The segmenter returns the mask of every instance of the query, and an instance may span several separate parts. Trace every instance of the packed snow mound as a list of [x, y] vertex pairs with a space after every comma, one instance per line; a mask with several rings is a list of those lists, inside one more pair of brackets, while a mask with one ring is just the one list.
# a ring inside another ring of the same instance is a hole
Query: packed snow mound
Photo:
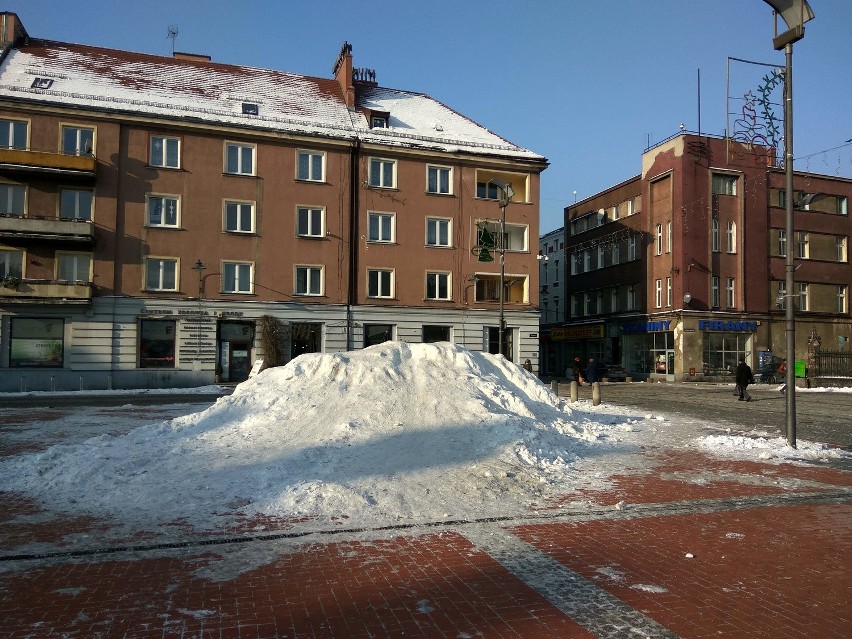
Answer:
[[533, 375], [501, 356], [469, 351], [456, 345], [388, 342], [352, 353], [302, 355], [284, 366], [265, 370], [203, 412], [139, 428], [121, 437], [100, 436], [77, 445], [58, 445], [43, 452], [0, 461], [7, 490], [28, 491], [56, 509], [95, 514], [151, 528], [177, 520], [197, 530], [221, 528], [257, 516], [306, 519], [320, 526], [345, 518], [350, 526], [372, 526], [525, 513], [584, 481], [574, 464], [599, 446], [615, 445], [611, 427], [572, 411]]

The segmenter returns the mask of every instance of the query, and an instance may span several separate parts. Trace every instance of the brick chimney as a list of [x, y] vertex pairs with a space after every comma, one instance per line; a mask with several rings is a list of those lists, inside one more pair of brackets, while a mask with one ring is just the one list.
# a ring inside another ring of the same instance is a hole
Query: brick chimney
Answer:
[[0, 15], [0, 46], [5, 47], [13, 43], [20, 38], [24, 38], [29, 37], [17, 14], [10, 12], [2, 12]]
[[333, 72], [344, 96], [345, 102], [348, 108], [354, 108], [355, 104], [355, 90], [353, 82], [352, 47], [348, 42], [344, 42], [337, 60], [334, 67]]

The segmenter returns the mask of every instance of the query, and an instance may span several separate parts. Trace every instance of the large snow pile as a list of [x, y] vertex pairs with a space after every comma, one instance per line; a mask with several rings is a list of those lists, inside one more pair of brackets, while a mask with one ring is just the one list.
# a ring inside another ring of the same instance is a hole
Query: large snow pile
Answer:
[[197, 530], [214, 529], [257, 515], [308, 520], [319, 526], [344, 519], [348, 526], [371, 526], [524, 513], [607, 473], [581, 473], [574, 464], [594, 449], [617, 446], [619, 433], [634, 429], [624, 413], [592, 415], [570, 409], [533, 376], [499, 356], [473, 352], [448, 344], [411, 344], [390, 342], [348, 354], [306, 354], [281, 367], [264, 371], [203, 412], [138, 428], [121, 437], [99, 436], [80, 444], [55, 446], [43, 452], [0, 460], [5, 489], [28, 492], [54, 509], [101, 516], [152, 528], [177, 520]]

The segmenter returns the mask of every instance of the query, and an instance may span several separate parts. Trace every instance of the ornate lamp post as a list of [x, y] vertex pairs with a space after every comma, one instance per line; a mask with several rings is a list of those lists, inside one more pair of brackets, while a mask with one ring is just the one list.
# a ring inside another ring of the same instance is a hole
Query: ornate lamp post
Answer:
[[505, 321], [504, 317], [505, 279], [505, 226], [506, 208], [514, 194], [513, 188], [511, 184], [503, 180], [497, 178], [493, 178], [487, 182], [497, 187], [500, 193], [499, 202], [501, 210], [501, 218], [498, 245], [498, 251], [500, 255], [499, 303], [499, 316], [498, 343], [499, 341], [498, 353], [504, 355]]

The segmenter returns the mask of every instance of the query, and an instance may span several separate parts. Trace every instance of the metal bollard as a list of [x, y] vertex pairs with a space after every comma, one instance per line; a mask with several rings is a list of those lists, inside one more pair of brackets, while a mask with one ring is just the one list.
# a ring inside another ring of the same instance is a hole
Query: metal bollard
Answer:
[[554, 395], [558, 396], [558, 381], [556, 380], [552, 380], [551, 383], [551, 391]]
[[601, 401], [600, 383], [598, 382], [592, 382], [592, 402], [594, 406], [600, 405]]
[[578, 385], [577, 381], [571, 381], [570, 386], [570, 402], [578, 402]]

